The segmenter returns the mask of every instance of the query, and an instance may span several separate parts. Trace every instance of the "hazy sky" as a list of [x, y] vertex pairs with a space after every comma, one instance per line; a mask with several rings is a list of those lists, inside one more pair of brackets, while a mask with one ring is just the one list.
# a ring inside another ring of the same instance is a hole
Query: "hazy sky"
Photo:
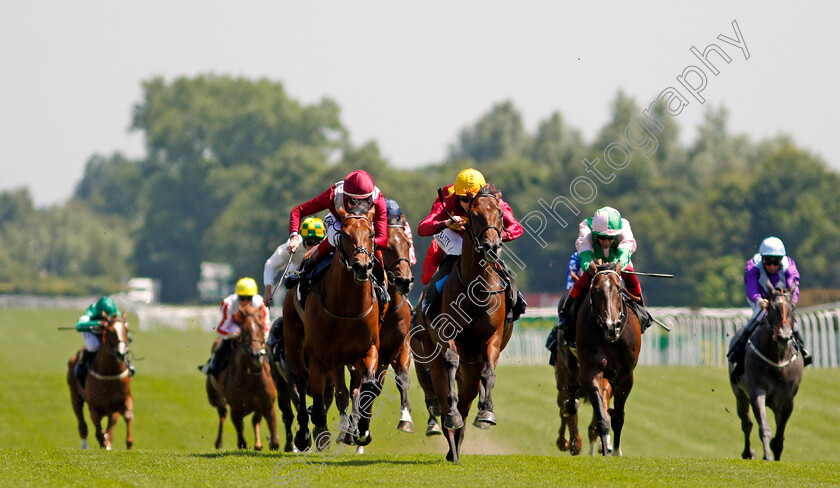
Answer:
[[[531, 2], [445, 1], [404, 2], [158, 1], [0, 1], [0, 190], [28, 186], [38, 206], [66, 201], [81, 176], [88, 157], [120, 151], [134, 158], [144, 154], [142, 134], [128, 132], [133, 105], [141, 100], [141, 82], [159, 74], [167, 78], [213, 73], [281, 81], [292, 98], [311, 104], [326, 95], [336, 100], [354, 143], [375, 139], [390, 162], [403, 168], [441, 160], [460, 129], [473, 122], [497, 102], [510, 98], [523, 114], [528, 130], [557, 110], [590, 140], [609, 117], [609, 105], [619, 87], [645, 106], [669, 85], [684, 90], [676, 78], [690, 65], [702, 66], [689, 49], [716, 43], [733, 59], [729, 65], [711, 54], [720, 75], [709, 75], [703, 94], [706, 106], [724, 104], [730, 111], [730, 128], [758, 139], [783, 132], [793, 134], [796, 141], [840, 169], [840, 149], [834, 144], [840, 124], [836, 91], [840, 76], [839, 2], [738, 2], [623, 2], [598, 8], [578, 2], [535, 1]], [[690, 104], [679, 117], [683, 141], [691, 141], [705, 107], [691, 97]], [[734, 39], [733, 20], [737, 21], [750, 56], [716, 38], [721, 34]]]

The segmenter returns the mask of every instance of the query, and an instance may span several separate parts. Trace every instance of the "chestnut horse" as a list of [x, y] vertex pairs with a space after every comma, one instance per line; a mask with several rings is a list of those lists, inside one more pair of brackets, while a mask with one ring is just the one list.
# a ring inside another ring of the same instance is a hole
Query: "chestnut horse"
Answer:
[[219, 374], [218, 381], [214, 375], [206, 375], [206, 390], [210, 404], [216, 408], [219, 416], [219, 424], [215, 447], [219, 450], [222, 446], [222, 435], [228, 404], [237, 435], [237, 446], [244, 450], [247, 446], [243, 433], [243, 418], [253, 412], [252, 421], [255, 435], [254, 450], [261, 450], [260, 421], [265, 417], [270, 431], [269, 442], [269, 450], [276, 450], [280, 447], [276, 429], [276, 412], [274, 408], [276, 393], [266, 358], [262, 313], [259, 307], [247, 306], [236, 311], [232, 320], [240, 326], [239, 337], [231, 340], [234, 349], [230, 361]]
[[[779, 460], [783, 449], [785, 428], [793, 409], [795, 397], [802, 379], [804, 364], [802, 356], [792, 345], [795, 304], [792, 299], [792, 290], [776, 289], [770, 285], [770, 295], [766, 309], [766, 318], [750, 337], [744, 361], [745, 371], [736, 383], [729, 380], [737, 401], [737, 409], [745, 439], [745, 446], [741, 456], [745, 459], [753, 459], [756, 453], [749, 447], [752, 424], [749, 415], [750, 405], [758, 425], [759, 435], [764, 451], [764, 460]], [[770, 439], [771, 429], [766, 417], [765, 406], [769, 406], [775, 412], [776, 434]]]
[[389, 239], [387, 248], [382, 251], [383, 265], [387, 276], [388, 290], [391, 300], [388, 310], [385, 314], [379, 336], [379, 365], [377, 370], [380, 392], [384, 387], [385, 372], [390, 364], [396, 375], [395, 381], [401, 396], [400, 420], [397, 427], [398, 430], [410, 433], [414, 432], [408, 393], [410, 380], [408, 372], [411, 361], [411, 352], [406, 339], [409, 333], [411, 318], [411, 307], [406, 296], [410, 291], [414, 282], [409, 257], [411, 244], [404, 229], [406, 221], [405, 216], [401, 214], [398, 219], [394, 218], [389, 221], [388, 228]]
[[[309, 429], [309, 413], [306, 407], [306, 394], [310, 391], [313, 399], [312, 412], [316, 449], [326, 449], [332, 440], [326, 426], [325, 386], [330, 375], [336, 386], [335, 397], [337, 406], [342, 416], [341, 434], [361, 446], [369, 444], [372, 439], [369, 431], [371, 407], [379, 392], [376, 374], [379, 358], [380, 317], [370, 278], [374, 263], [374, 209], [360, 204], [348, 213], [343, 208], [338, 211], [342, 226], [333, 258], [326, 273], [314, 283], [304, 310], [300, 311], [300, 305], [295, 293], [288, 293], [284, 305], [284, 332], [287, 354], [293, 373], [293, 388], [297, 389], [299, 402], [297, 418], [300, 428], [294, 439], [295, 447], [304, 452], [311, 444]], [[352, 418], [346, 421], [349, 402], [344, 373], [344, 366], [353, 366], [358, 373], [360, 385], [351, 384], [354, 409]]]
[[[638, 360], [641, 343], [641, 331], [638, 318], [624, 300], [623, 295], [628, 293], [621, 283], [621, 267], [616, 263], [598, 265], [591, 262], [587, 271], [592, 277], [588, 295], [578, 311], [576, 325], [577, 358], [580, 369], [580, 387], [592, 405], [596, 432], [601, 441], [601, 453], [606, 456], [609, 451], [609, 435], [611, 421], [614, 435], [613, 455], [621, 456], [621, 433], [624, 423], [625, 405], [634, 382], [633, 372]], [[608, 412], [608, 405], [603, 398], [603, 382], [606, 378], [612, 388], [614, 408]], [[576, 392], [570, 390], [569, 400], [562, 405], [570, 415], [575, 415], [577, 405]], [[576, 417], [570, 417], [570, 431], [578, 427], [572, 424]]]
[[506, 309], [505, 295], [508, 284], [500, 278], [495, 264], [501, 259], [503, 223], [503, 212], [500, 202], [500, 194], [492, 185], [486, 185], [469, 201], [462, 254], [443, 286], [441, 314], [430, 325], [424, 314], [418, 313], [418, 324], [425, 327], [433, 344], [434, 356], [430, 363], [432, 383], [441, 411], [445, 413], [444, 422], [449, 449], [446, 459], [456, 463], [464, 436], [464, 417], [468, 416], [472, 402], [481, 392], [477, 422], [495, 426], [496, 418], [493, 409], [492, 391], [495, 381], [495, 369], [501, 352], [509, 341], [513, 327], [505, 323]]
[[[68, 361], [67, 382], [70, 389], [71, 404], [78, 421], [78, 431], [82, 441], [82, 449], [88, 449], [87, 436], [88, 430], [83, 411], [84, 403], [87, 402], [96, 437], [101, 447], [111, 451], [114, 427], [120, 414], [124, 417], [126, 424], [126, 447], [130, 450], [133, 444], [132, 426], [133, 418], [133, 400], [130, 388], [131, 378], [125, 359], [129, 352], [127, 325], [124, 314], [120, 317], [115, 314], [109, 318], [106, 325], [99, 327], [98, 331], [101, 335], [101, 345], [90, 366], [84, 389], [75, 377], [74, 369], [81, 356], [81, 350]], [[108, 418], [107, 429], [103, 431], [101, 424], [103, 416]]]

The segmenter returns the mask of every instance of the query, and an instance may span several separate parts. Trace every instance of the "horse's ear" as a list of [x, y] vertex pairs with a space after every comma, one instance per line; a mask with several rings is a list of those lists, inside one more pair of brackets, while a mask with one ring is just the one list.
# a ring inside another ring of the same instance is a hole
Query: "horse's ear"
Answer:
[[795, 280], [794, 280], [790, 289], [791, 296], [792, 295], [793, 295], [798, 287], [798, 282]]
[[587, 271], [590, 275], [593, 275], [597, 273], [597, 267], [594, 261], [590, 261]]
[[347, 214], [347, 212], [343, 207], [339, 207], [338, 210], [339, 216], [341, 221], [343, 221], [345, 218]]

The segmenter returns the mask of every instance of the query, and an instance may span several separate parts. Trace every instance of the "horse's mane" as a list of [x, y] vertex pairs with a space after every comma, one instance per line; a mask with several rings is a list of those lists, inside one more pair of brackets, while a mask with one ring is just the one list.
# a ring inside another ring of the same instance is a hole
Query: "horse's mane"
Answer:
[[614, 263], [607, 263], [599, 265], [596, 265], [596, 271], [601, 272], [599, 271], [611, 270], [616, 271], [618, 267], [618, 263], [612, 262]]
[[499, 197], [501, 193], [500, 191], [496, 189], [493, 185], [488, 183], [481, 187], [476, 194], [476, 197], [481, 196], [490, 196]]
[[354, 207], [350, 211], [346, 212], [351, 215], [366, 215], [370, 211], [372, 203], [368, 200], [362, 200]]

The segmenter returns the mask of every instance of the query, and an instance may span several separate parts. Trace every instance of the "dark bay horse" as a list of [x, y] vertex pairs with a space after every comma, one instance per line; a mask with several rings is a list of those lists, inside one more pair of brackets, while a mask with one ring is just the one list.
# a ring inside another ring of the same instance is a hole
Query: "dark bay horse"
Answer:
[[432, 324], [422, 324], [428, 321], [423, 314], [418, 314], [418, 324], [424, 325], [438, 352], [430, 362], [432, 382], [441, 411], [445, 414], [444, 425], [449, 446], [447, 460], [457, 462], [464, 435], [464, 419], [468, 414], [473, 400], [482, 392], [477, 421], [489, 425], [496, 425], [496, 418], [493, 409], [492, 391], [495, 381], [495, 369], [500, 355], [510, 338], [513, 326], [505, 323], [506, 309], [505, 293], [508, 285], [499, 275], [496, 266], [501, 257], [503, 222], [503, 211], [499, 201], [501, 195], [492, 185], [486, 185], [469, 201], [466, 227], [461, 256], [443, 286], [441, 313]]
[[[638, 318], [624, 300], [623, 295], [628, 293], [621, 283], [621, 267], [615, 263], [597, 265], [591, 263], [587, 271], [592, 277], [588, 295], [578, 311], [576, 325], [577, 358], [580, 369], [580, 387], [592, 405], [596, 432], [601, 441], [601, 453], [606, 456], [609, 451], [609, 435], [611, 422], [614, 435], [613, 455], [621, 456], [621, 433], [624, 423], [625, 405], [634, 381], [633, 372], [638, 360], [641, 343], [641, 331]], [[603, 389], [604, 378], [612, 387], [614, 409], [608, 412], [608, 404], [604, 402]], [[570, 390], [569, 400], [563, 404], [569, 414], [576, 413], [576, 392]]]
[[411, 318], [411, 307], [406, 296], [411, 290], [414, 280], [411, 269], [409, 257], [411, 244], [404, 229], [406, 221], [404, 215], [400, 214], [398, 218], [389, 218], [388, 229], [389, 239], [387, 248], [382, 251], [383, 264], [387, 277], [391, 302], [384, 318], [379, 336], [379, 364], [377, 370], [380, 392], [384, 389], [385, 372], [390, 364], [396, 375], [395, 381], [401, 396], [400, 418], [397, 429], [406, 432], [413, 433], [414, 431], [408, 394], [410, 381], [408, 372], [411, 362], [411, 352], [406, 340], [409, 333]]
[[237, 446], [244, 450], [247, 446], [243, 433], [243, 418], [253, 412], [252, 420], [255, 436], [254, 450], [261, 450], [260, 425], [262, 418], [266, 419], [270, 431], [269, 442], [269, 450], [276, 450], [280, 447], [276, 429], [276, 411], [274, 407], [276, 392], [270, 373], [266, 357], [262, 313], [259, 307], [247, 306], [236, 311], [232, 320], [240, 326], [239, 337], [232, 340], [234, 349], [231, 359], [219, 375], [218, 380], [212, 375], [206, 375], [206, 390], [210, 404], [216, 408], [219, 416], [219, 425], [215, 447], [219, 450], [222, 446], [222, 434], [228, 406], [237, 434]]
[[[764, 460], [779, 460], [783, 449], [785, 429], [794, 407], [794, 399], [802, 379], [804, 364], [802, 356], [792, 344], [795, 306], [792, 299], [792, 290], [774, 289], [770, 284], [770, 295], [766, 309], [766, 317], [749, 338], [744, 365], [744, 374], [735, 382], [729, 380], [737, 401], [737, 409], [745, 439], [743, 459], [753, 459], [756, 453], [750, 447], [750, 437], [752, 425], [749, 415], [750, 405], [758, 423], [759, 435], [764, 451]], [[770, 439], [771, 430], [766, 414], [765, 407], [771, 408], [775, 412], [776, 434]]]
[[[128, 351], [128, 334], [125, 316], [115, 315], [108, 319], [107, 324], [98, 328], [101, 335], [101, 345], [90, 366], [85, 389], [80, 385], [74, 373], [75, 367], [81, 356], [81, 350], [68, 361], [67, 382], [70, 389], [71, 404], [78, 421], [78, 431], [82, 441], [82, 449], [88, 449], [87, 437], [88, 429], [83, 413], [84, 402], [88, 403], [91, 420], [95, 429], [95, 435], [101, 447], [111, 451], [114, 427], [120, 414], [124, 417], [126, 424], [126, 447], [130, 450], [133, 444], [132, 426], [133, 418], [133, 400], [130, 388], [131, 376], [125, 361]], [[104, 432], [100, 423], [105, 416], [109, 420]]]
[[300, 305], [294, 293], [289, 293], [284, 304], [284, 332], [287, 355], [293, 370], [293, 386], [298, 392], [299, 403], [297, 416], [300, 428], [294, 439], [295, 446], [302, 452], [312, 445], [309, 430], [309, 413], [306, 407], [306, 393], [311, 392], [313, 404], [311, 413], [317, 449], [326, 449], [331, 441], [326, 422], [325, 387], [329, 375], [336, 385], [335, 398], [338, 409], [345, 419], [349, 403], [344, 372], [344, 366], [353, 366], [358, 375], [361, 385], [352, 384], [353, 414], [347, 425], [340, 425], [341, 433], [361, 447], [372, 441], [369, 429], [371, 407], [379, 392], [376, 374], [379, 358], [379, 308], [373, 293], [370, 277], [374, 264], [374, 209], [359, 205], [350, 212], [339, 210], [342, 227], [330, 266], [326, 273], [314, 283], [304, 310], [300, 310]]

